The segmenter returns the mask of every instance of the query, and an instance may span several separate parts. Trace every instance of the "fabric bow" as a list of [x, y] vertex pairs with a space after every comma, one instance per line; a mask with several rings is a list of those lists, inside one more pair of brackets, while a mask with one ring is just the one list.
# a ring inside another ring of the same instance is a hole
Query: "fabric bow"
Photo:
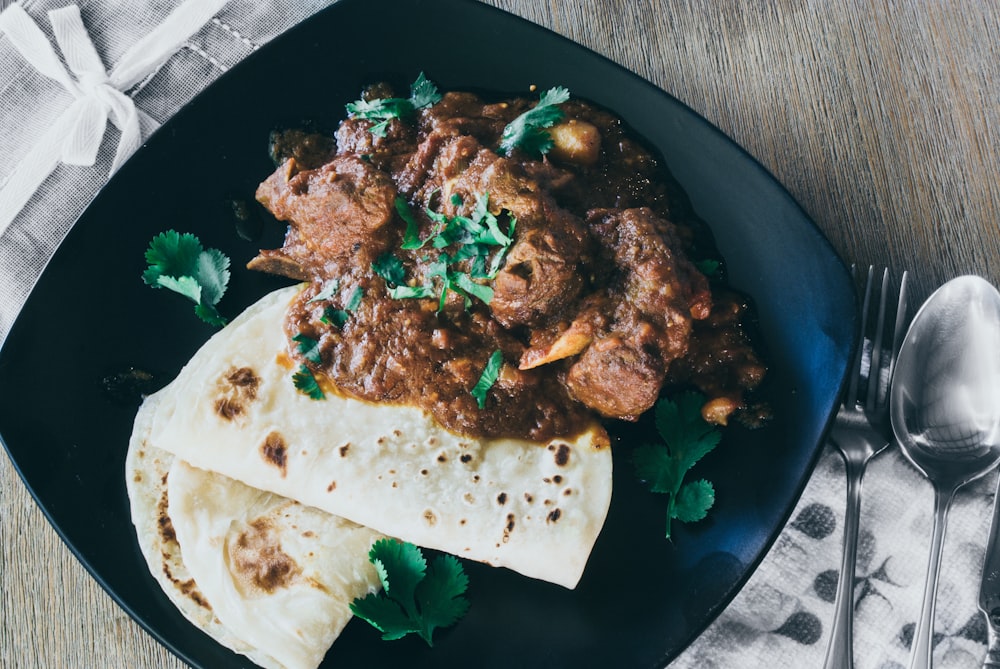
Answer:
[[75, 99], [0, 185], [0, 235], [59, 163], [87, 166], [94, 165], [109, 119], [121, 132], [111, 174], [142, 144], [142, 125], [156, 127], [156, 121], [138, 111], [131, 97], [124, 93], [156, 70], [217, 12], [226, 4], [229, 0], [185, 0], [154, 30], [129, 48], [108, 74], [83, 24], [78, 6], [71, 5], [48, 13], [55, 37], [65, 62], [65, 66], [41, 30], [19, 4], [13, 4], [0, 14], [0, 32], [5, 33], [13, 45], [34, 68], [66, 89]]

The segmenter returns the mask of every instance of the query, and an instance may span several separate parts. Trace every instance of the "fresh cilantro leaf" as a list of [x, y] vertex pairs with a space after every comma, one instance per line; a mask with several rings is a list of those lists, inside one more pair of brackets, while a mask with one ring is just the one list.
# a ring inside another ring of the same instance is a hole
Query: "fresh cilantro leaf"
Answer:
[[422, 248], [427, 240], [421, 241], [419, 237], [418, 223], [404, 198], [398, 195], [395, 199], [395, 207], [398, 214], [406, 224], [403, 241], [401, 248], [409, 250]]
[[370, 128], [370, 132], [377, 137], [385, 137], [390, 120], [395, 118], [404, 119], [413, 114], [416, 110], [428, 107], [440, 101], [441, 97], [436, 86], [426, 78], [422, 71], [411, 87], [411, 94], [408, 99], [398, 98], [383, 98], [372, 100], [360, 99], [346, 105], [346, 110], [352, 117], [379, 121]]
[[499, 151], [500, 155], [510, 155], [515, 148], [520, 148], [530, 154], [545, 154], [553, 147], [553, 141], [550, 135], [545, 129], [550, 127], [562, 119], [564, 114], [559, 105], [569, 100], [570, 92], [564, 87], [554, 87], [543, 93], [535, 107], [523, 113], [506, 126], [501, 136]]
[[385, 253], [380, 256], [372, 263], [371, 268], [374, 273], [382, 278], [391, 286], [397, 286], [405, 284], [405, 271], [401, 260], [391, 253]]
[[485, 192], [477, 196], [472, 215], [473, 220], [484, 220], [489, 213], [488, 207], [489, 193]]
[[[344, 308], [340, 309], [333, 306], [327, 306], [319, 320], [327, 325], [331, 324], [340, 329], [345, 325], [351, 313], [355, 312], [363, 296], [362, 286], [355, 286]], [[332, 278], [316, 296], [312, 298], [309, 302], [332, 299], [340, 288], [340, 281]]]
[[380, 138], [385, 137], [388, 131], [388, 126], [392, 118], [388, 118], [372, 125], [369, 130], [373, 136]]
[[486, 277], [492, 279], [496, 277], [508, 253], [513, 242], [513, 237], [516, 224], [516, 218], [511, 212], [507, 236], [508, 241], [495, 255], [491, 263]]
[[[449, 216], [426, 207], [424, 212], [434, 224], [434, 229], [427, 238], [420, 240], [417, 231], [419, 225], [403, 198], [396, 198], [396, 210], [407, 225], [402, 245], [403, 249], [418, 249], [428, 244], [437, 249], [454, 248], [454, 253], [442, 252], [426, 267], [424, 286], [406, 286], [405, 270], [400, 260], [391, 254], [384, 254], [373, 263], [372, 270], [388, 282], [390, 297], [401, 299], [437, 296], [439, 301], [438, 312], [444, 310], [449, 291], [461, 295], [468, 310], [474, 297], [489, 305], [494, 293], [491, 287], [475, 280], [495, 278], [512, 244], [516, 220], [511, 214], [507, 232], [501, 231], [499, 219], [488, 210], [489, 193], [482, 193], [477, 197], [470, 216]], [[469, 262], [468, 271], [460, 271], [454, 266], [465, 261]], [[457, 194], [452, 196], [452, 203], [459, 207], [462, 202]]]
[[145, 253], [145, 258], [149, 266], [142, 275], [146, 284], [156, 287], [160, 276], [180, 277], [194, 275], [197, 265], [199, 255], [204, 251], [201, 243], [196, 236], [190, 233], [179, 233], [174, 230], [168, 230], [154, 237]]
[[[505, 247], [509, 247], [513, 240], [500, 229], [497, 217], [490, 212], [488, 208], [489, 193], [484, 192], [478, 196], [471, 218], [475, 224], [479, 225], [479, 229], [475, 235], [476, 242]], [[514, 231], [511, 225], [510, 234]]]
[[325, 395], [312, 372], [305, 364], [299, 366], [298, 371], [294, 373], [292, 378], [294, 387], [304, 394], [315, 400], [325, 399]]
[[211, 248], [199, 254], [195, 278], [202, 287], [202, 297], [201, 304], [214, 306], [220, 301], [227, 287], [230, 276], [230, 259], [217, 249]]
[[476, 297], [487, 305], [492, 301], [494, 294], [492, 287], [477, 283], [467, 274], [457, 272], [448, 274], [449, 281], [451, 289]]
[[448, 276], [449, 272], [448, 267], [452, 260], [447, 253], [440, 253], [437, 260], [430, 263], [427, 270], [426, 275], [428, 279], [440, 278], [442, 286], [439, 295], [439, 299], [438, 312], [441, 312], [445, 307], [447, 295], [450, 287], [450, 282]]
[[671, 537], [671, 521], [692, 522], [703, 519], [714, 502], [714, 489], [708, 481], [703, 480], [685, 483], [684, 479], [689, 470], [719, 443], [722, 435], [717, 428], [704, 421], [700, 411], [705, 398], [695, 392], [680, 394], [674, 401], [662, 399], [656, 404], [654, 416], [657, 430], [663, 440], [663, 444], [646, 444], [635, 449], [632, 460], [638, 477], [647, 483], [652, 492], [669, 495], [666, 524], [666, 538]]
[[318, 365], [322, 362], [319, 343], [318, 341], [301, 333], [292, 336], [292, 340], [296, 342], [298, 351], [305, 359]]
[[320, 320], [327, 324], [331, 324], [341, 330], [349, 318], [349, 312], [345, 310], [332, 307], [327, 307], [324, 311], [323, 315]]
[[410, 633], [417, 633], [422, 630], [415, 621], [394, 600], [376, 593], [371, 593], [363, 598], [356, 598], [350, 605], [352, 612], [382, 632], [382, 640], [388, 641], [400, 639]]
[[675, 506], [676, 518], [682, 522], [695, 522], [705, 518], [709, 510], [713, 506], [715, 498], [714, 488], [712, 484], [706, 480], [701, 480], [685, 483], [679, 490], [677, 494], [677, 502]]
[[464, 596], [468, 585], [468, 579], [458, 560], [451, 556], [439, 556], [429, 566], [420, 549], [412, 544], [385, 538], [374, 543], [368, 555], [379, 576], [383, 589], [381, 593], [372, 593], [363, 598], [357, 598], [349, 605], [352, 612], [381, 631], [383, 640], [396, 640], [410, 633], [417, 633], [429, 646], [433, 646], [433, 633], [436, 629], [453, 625], [467, 612], [469, 604]]
[[411, 93], [409, 101], [415, 109], [420, 109], [432, 106], [441, 100], [442, 97], [435, 84], [428, 80], [423, 72], [420, 72], [417, 78], [411, 86]]
[[230, 259], [218, 249], [204, 249], [199, 239], [191, 233], [179, 233], [174, 230], [168, 230], [154, 237], [144, 255], [148, 265], [142, 276], [145, 283], [155, 288], [166, 288], [186, 297], [195, 303], [195, 312], [202, 320], [217, 326], [225, 325], [226, 319], [219, 314], [216, 307], [226, 290], [230, 276]]
[[443, 555], [436, 558], [428, 567], [426, 575], [417, 592], [417, 602], [423, 618], [423, 632], [421, 636], [429, 643], [434, 629], [447, 627], [456, 623], [468, 612], [469, 601], [463, 596], [468, 586], [468, 578], [458, 560], [453, 555]]
[[485, 368], [476, 384], [470, 392], [477, 402], [478, 407], [482, 409], [485, 407], [486, 395], [497, 379], [501, 368], [503, 364], [503, 356], [501, 350], [496, 350], [491, 355], [487, 363]]
[[432, 288], [425, 286], [405, 286], [390, 287], [389, 294], [391, 298], [398, 299], [409, 299], [433, 297], [435, 294]]
[[364, 292], [361, 286], [357, 284], [348, 299], [345, 308], [348, 312], [353, 313], [357, 311], [363, 297]]
[[644, 444], [634, 450], [632, 459], [638, 477], [647, 483], [652, 492], [669, 494], [674, 492], [684, 473], [679, 461], [671, 456], [670, 452], [660, 444]]
[[201, 303], [202, 288], [195, 278], [188, 276], [175, 277], [171, 276], [160, 276], [157, 280], [159, 286], [153, 286], [166, 288], [184, 296], [193, 301], [196, 305]]
[[401, 604], [408, 615], [416, 614], [415, 601], [416, 587], [425, 576], [427, 564], [421, 550], [415, 545], [390, 539], [383, 539], [373, 545], [369, 552], [369, 559], [376, 566], [384, 592]]
[[339, 289], [339, 281], [336, 277], [326, 282], [318, 293], [307, 302], [308, 304], [331, 299]]
[[458, 241], [458, 235], [460, 227], [455, 219], [450, 219], [444, 214], [425, 207], [425, 213], [436, 225], [429, 238], [421, 243], [421, 247], [429, 240], [434, 248], [444, 248]]
[[227, 324], [227, 319], [220, 314], [214, 305], [202, 304], [195, 304], [195, 313], [201, 320], [211, 325], [222, 327]]
[[661, 400], [657, 405], [654, 414], [657, 430], [669, 449], [672, 457], [678, 460], [685, 470], [689, 469], [717, 445], [721, 438], [721, 434], [717, 428], [704, 420], [701, 415], [701, 409], [705, 401], [703, 396], [693, 392], [679, 394], [675, 401]]
[[401, 98], [380, 98], [369, 101], [361, 99], [346, 105], [348, 113], [355, 117], [365, 119], [386, 119], [397, 118], [412, 111], [409, 101]]
[[721, 265], [720, 261], [709, 259], [694, 262], [696, 269], [707, 277], [712, 278], [718, 275]]

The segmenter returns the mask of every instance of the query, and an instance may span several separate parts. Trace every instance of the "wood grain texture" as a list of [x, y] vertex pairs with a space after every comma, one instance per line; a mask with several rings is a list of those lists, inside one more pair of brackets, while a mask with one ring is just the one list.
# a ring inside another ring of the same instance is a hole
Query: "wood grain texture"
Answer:
[[[1000, 285], [1000, 5], [979, 0], [847, 0], [843, 2], [708, 0], [485, 0], [594, 49], [677, 96], [743, 146], [786, 186], [846, 261], [912, 269], [917, 300], [949, 277], [975, 272]], [[5, 457], [0, 457], [0, 667], [179, 667], [183, 666], [132, 622], [83, 570], [44, 519]]]

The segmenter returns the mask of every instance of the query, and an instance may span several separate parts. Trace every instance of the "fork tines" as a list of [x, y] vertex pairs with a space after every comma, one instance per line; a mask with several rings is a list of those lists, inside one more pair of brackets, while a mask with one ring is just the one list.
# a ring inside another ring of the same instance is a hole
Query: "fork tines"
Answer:
[[[856, 353], [855, 366], [858, 373], [853, 375], [844, 402], [845, 406], [858, 405], [871, 410], [887, 403], [889, 384], [896, 360], [896, 356], [906, 331], [907, 323], [907, 271], [901, 274], [898, 291], [891, 285], [889, 268], [877, 272], [874, 266], [869, 266], [863, 288], [860, 327], [863, 338]], [[892, 304], [893, 299], [896, 303], [895, 313], [887, 313], [887, 305]], [[852, 266], [856, 281], [859, 281], [857, 268]]]

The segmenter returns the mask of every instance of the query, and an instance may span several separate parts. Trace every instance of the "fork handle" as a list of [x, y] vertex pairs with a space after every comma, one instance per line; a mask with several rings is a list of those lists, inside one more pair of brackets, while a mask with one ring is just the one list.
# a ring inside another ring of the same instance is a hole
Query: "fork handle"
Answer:
[[853, 627], [855, 571], [859, 528], [861, 488], [866, 462], [859, 462], [845, 457], [847, 480], [847, 502], [845, 514], [842, 561], [838, 580], [835, 603], [835, 611], [824, 669], [853, 669]]

